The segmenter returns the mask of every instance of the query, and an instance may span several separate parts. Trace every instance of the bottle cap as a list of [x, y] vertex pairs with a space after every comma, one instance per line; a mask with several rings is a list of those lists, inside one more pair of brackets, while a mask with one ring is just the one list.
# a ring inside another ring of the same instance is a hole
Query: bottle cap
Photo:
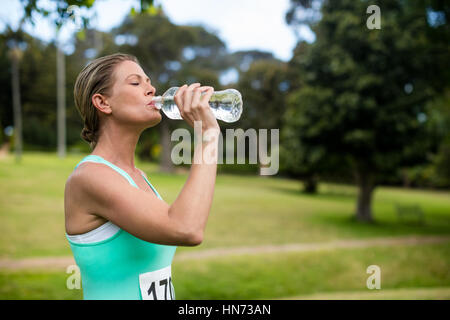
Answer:
[[160, 110], [162, 107], [162, 96], [156, 96], [152, 98], [152, 101], [155, 102], [155, 107]]

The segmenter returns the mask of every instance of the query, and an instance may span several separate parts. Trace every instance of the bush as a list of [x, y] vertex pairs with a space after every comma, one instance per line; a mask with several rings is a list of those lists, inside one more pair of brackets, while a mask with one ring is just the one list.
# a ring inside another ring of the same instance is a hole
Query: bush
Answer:
[[67, 149], [69, 153], [89, 154], [91, 151], [89, 144], [85, 141], [80, 139], [77, 143], [70, 145]]
[[220, 173], [245, 174], [243, 175], [258, 175], [259, 173], [259, 165], [257, 164], [235, 164], [237, 163], [231, 164], [227, 164], [223, 163], [225, 164], [218, 164], [217, 168], [217, 172]]

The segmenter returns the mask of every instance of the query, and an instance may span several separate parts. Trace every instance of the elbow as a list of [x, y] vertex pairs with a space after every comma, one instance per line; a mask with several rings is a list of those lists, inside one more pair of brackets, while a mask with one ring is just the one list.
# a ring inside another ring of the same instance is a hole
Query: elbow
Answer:
[[186, 242], [186, 246], [196, 246], [200, 245], [203, 241], [203, 232], [199, 231], [195, 231], [197, 232], [191, 232], [187, 237]]
[[[175, 232], [178, 245], [183, 246], [197, 246], [201, 244], [203, 240], [203, 229], [198, 225], [193, 225], [182, 222], [176, 219], [175, 218], [173, 222], [174, 232]], [[169, 214], [170, 217], [170, 211]]]

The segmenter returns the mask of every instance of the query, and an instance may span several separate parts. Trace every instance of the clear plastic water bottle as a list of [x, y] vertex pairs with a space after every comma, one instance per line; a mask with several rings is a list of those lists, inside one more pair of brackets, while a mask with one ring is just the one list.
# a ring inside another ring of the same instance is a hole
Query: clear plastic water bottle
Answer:
[[[240, 117], [242, 113], [243, 107], [242, 97], [239, 91], [232, 89], [227, 89], [220, 91], [214, 92], [209, 101], [209, 104], [216, 119], [229, 123], [236, 122]], [[160, 108], [169, 119], [182, 120], [179, 110], [174, 100], [174, 96], [179, 87], [172, 87], [165, 92], [162, 96], [157, 96], [153, 98], [155, 105], [159, 110]]]

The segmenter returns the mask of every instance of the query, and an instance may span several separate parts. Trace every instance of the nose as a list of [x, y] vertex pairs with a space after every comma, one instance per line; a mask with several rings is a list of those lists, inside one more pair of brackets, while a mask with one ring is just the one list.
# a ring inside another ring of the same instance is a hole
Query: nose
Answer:
[[150, 84], [146, 90], [146, 96], [150, 95], [154, 95], [156, 91], [156, 89], [151, 85]]

